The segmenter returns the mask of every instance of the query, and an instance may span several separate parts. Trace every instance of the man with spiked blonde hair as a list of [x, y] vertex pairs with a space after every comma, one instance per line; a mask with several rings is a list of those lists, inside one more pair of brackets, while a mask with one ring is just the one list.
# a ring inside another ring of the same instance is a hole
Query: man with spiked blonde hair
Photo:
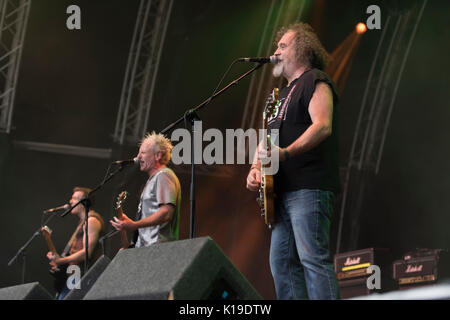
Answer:
[[123, 230], [138, 231], [138, 236], [135, 245], [137, 247], [149, 246], [155, 243], [176, 240], [178, 239], [180, 214], [181, 196], [181, 190], [179, 180], [173, 171], [166, 166], [169, 162], [171, 158], [171, 152], [173, 147], [171, 141], [163, 135], [152, 132], [151, 134], [147, 134], [141, 142], [137, 159], [139, 162], [140, 170], [147, 173], [149, 177], [141, 195], [138, 211], [138, 216], [135, 222], [124, 214], [120, 220], [114, 216], [114, 221], [109, 222], [118, 230]]

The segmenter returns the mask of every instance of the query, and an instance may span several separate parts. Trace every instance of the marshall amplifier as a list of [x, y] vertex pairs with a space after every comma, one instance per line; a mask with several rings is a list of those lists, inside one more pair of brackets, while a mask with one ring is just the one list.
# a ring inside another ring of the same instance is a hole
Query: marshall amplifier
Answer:
[[341, 280], [368, 276], [367, 268], [372, 265], [376, 265], [383, 269], [391, 264], [390, 254], [390, 250], [382, 248], [368, 248], [360, 250], [337, 254], [334, 256], [334, 264], [335, 270], [338, 280]]
[[[339, 286], [341, 299], [345, 299], [350, 298], [367, 295], [374, 292], [385, 292], [393, 288], [393, 282], [391, 278], [391, 270], [392, 262], [390, 250], [382, 248], [368, 248], [360, 250], [337, 254], [334, 256], [334, 264]], [[367, 283], [368, 279], [372, 274], [372, 272], [368, 272], [368, 268], [373, 265], [378, 266], [380, 271], [380, 281], [381, 287], [378, 289], [369, 287]]]
[[367, 276], [362, 278], [357, 278], [345, 280], [338, 281], [340, 294], [340, 299], [347, 299], [356, 297], [365, 296], [378, 291], [371, 289], [367, 286]]
[[397, 260], [393, 262], [393, 277], [397, 282], [400, 289], [410, 288], [414, 286], [418, 286], [432, 284], [437, 282], [439, 276], [440, 278], [444, 278], [448, 276], [448, 257], [442, 249], [419, 249], [418, 251], [405, 254], [401, 260]]

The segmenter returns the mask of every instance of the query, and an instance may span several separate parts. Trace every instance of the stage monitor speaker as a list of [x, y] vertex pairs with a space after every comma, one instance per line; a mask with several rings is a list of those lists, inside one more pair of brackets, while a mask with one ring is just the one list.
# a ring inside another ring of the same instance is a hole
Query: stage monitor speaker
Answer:
[[88, 272], [82, 277], [80, 285], [80, 289], [72, 289], [63, 300], [79, 300], [83, 299], [86, 294], [92, 287], [96, 281], [106, 268], [111, 261], [107, 256], [103, 255], [93, 264], [93, 266], [89, 268]]
[[246, 279], [234, 266], [212, 239], [208, 237], [161, 243], [146, 247], [121, 250], [111, 262], [84, 298], [88, 300], [119, 299], [139, 299], [164, 300], [168, 299], [199, 300], [205, 299], [212, 300], [226, 300], [261, 299], [261, 297]]
[[37, 282], [32, 282], [34, 283], [30, 283], [8, 287], [0, 289], [0, 300], [52, 300], [53, 298], [49, 292]]

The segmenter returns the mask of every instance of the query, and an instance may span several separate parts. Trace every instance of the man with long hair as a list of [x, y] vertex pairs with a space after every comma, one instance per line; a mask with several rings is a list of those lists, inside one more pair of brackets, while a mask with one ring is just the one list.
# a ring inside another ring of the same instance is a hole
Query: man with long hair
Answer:
[[[275, 192], [277, 196], [275, 202], [275, 223], [272, 230], [270, 253], [270, 264], [278, 299], [339, 299], [339, 292], [337, 282], [329, 250], [329, 240], [330, 224], [335, 196], [340, 190], [340, 182], [338, 168], [337, 107], [338, 100], [336, 87], [324, 70], [328, 59], [328, 55], [310, 26], [304, 23], [297, 23], [279, 31], [276, 40], [277, 48], [274, 54], [278, 60], [272, 71], [275, 77], [283, 76], [287, 81], [287, 86], [280, 91], [279, 98], [274, 114], [270, 116], [268, 123], [269, 129], [279, 129], [279, 146], [272, 145], [279, 153], [279, 170], [274, 177]], [[261, 184], [260, 163], [270, 160], [270, 151], [258, 149], [247, 178], [247, 188], [252, 191], [257, 191]]]

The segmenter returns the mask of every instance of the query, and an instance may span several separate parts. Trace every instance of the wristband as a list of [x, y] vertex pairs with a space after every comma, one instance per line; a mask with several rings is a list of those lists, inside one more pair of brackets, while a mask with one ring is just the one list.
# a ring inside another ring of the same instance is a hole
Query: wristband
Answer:
[[285, 161], [289, 159], [289, 157], [290, 157], [288, 152], [287, 149], [288, 148], [284, 148], [283, 150], [285, 158], [284, 161], [285, 159]]

